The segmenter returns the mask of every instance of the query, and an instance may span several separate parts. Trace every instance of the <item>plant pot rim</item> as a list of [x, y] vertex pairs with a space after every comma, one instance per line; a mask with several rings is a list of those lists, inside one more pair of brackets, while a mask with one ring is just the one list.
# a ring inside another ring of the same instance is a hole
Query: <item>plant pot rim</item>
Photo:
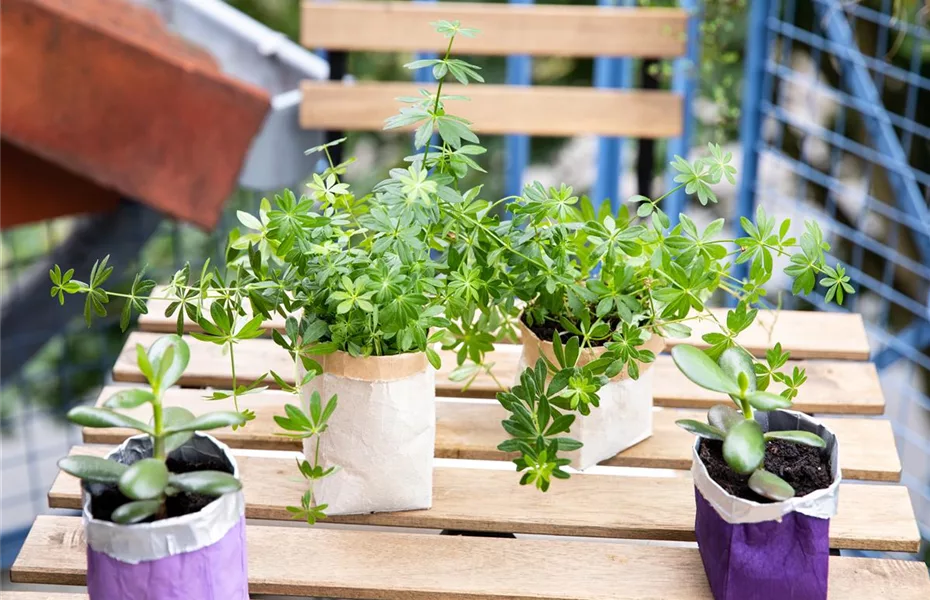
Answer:
[[[147, 523], [140, 523], [125, 525], [94, 518], [90, 510], [91, 495], [86, 491], [82, 491], [82, 514], [88, 546], [121, 561], [133, 564], [198, 550], [219, 541], [244, 516], [245, 504], [243, 493], [239, 490], [222, 495], [197, 512]], [[240, 478], [239, 468], [228, 446], [208, 434], [195, 431], [194, 436], [214, 446], [229, 460], [236, 478]], [[120, 450], [135, 442], [148, 439], [148, 435], [142, 434], [128, 438], [107, 455], [108, 459]]]
[[[384, 356], [355, 357], [344, 351], [338, 350], [331, 353], [312, 357], [322, 367], [325, 374], [363, 381], [375, 382], [394, 381], [403, 379], [426, 372], [431, 366], [425, 352], [421, 351]], [[301, 375], [305, 372], [302, 363], [298, 362], [298, 370]]]
[[[523, 322], [522, 313], [518, 319], [521, 335], [521, 342], [524, 352], [524, 357], [528, 366], [534, 365], [541, 354], [545, 355], [551, 362], [555, 363], [554, 349], [552, 342], [542, 340]], [[608, 351], [604, 345], [598, 347], [582, 349], [579, 355], [578, 366], [582, 366], [595, 360]], [[647, 340], [642, 347], [653, 352], [657, 356], [666, 348], [666, 340], [654, 332], [651, 337]], [[627, 368], [624, 368], [620, 373], [611, 379], [613, 382], [630, 379]], [[644, 363], [636, 361], [641, 374], [651, 368], [656, 362]]]
[[725, 521], [732, 523], [753, 523], [780, 520], [782, 516], [794, 512], [817, 518], [828, 519], [835, 515], [837, 508], [839, 486], [842, 480], [838, 454], [839, 446], [835, 435], [829, 428], [810, 416], [797, 411], [781, 409], [765, 414], [780, 413], [796, 420], [797, 425], [805, 424], [804, 429], [821, 435], [827, 443], [826, 451], [830, 453], [830, 464], [833, 480], [829, 487], [811, 492], [805, 496], [795, 497], [781, 502], [761, 503], [741, 498], [726, 491], [711, 477], [699, 455], [700, 438], [696, 438], [692, 447], [692, 465], [691, 472], [695, 487]]

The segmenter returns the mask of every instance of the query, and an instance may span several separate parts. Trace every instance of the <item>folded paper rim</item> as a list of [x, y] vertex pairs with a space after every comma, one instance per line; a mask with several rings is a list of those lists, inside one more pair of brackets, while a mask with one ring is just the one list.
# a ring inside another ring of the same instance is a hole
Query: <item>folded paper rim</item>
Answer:
[[[337, 351], [330, 354], [311, 357], [321, 365], [324, 375], [331, 375], [355, 380], [375, 382], [396, 381], [426, 372], [431, 367], [429, 363], [425, 352], [415, 352], [386, 356], [355, 357], [343, 351]], [[298, 363], [298, 370], [301, 380], [305, 372], [302, 363]]]
[[[199, 550], [220, 541], [243, 517], [245, 512], [244, 496], [241, 490], [219, 497], [198, 512], [148, 523], [123, 525], [94, 518], [90, 511], [90, 494], [83, 491], [83, 518], [86, 540], [89, 548], [125, 563], [135, 564]], [[236, 478], [240, 477], [239, 468], [228, 446], [207, 434], [197, 432], [191, 441], [196, 445], [212, 444], [229, 460]], [[129, 438], [108, 454], [107, 458], [150, 438], [146, 435], [138, 435]]]
[[[552, 364], [557, 364], [552, 342], [544, 341], [537, 337], [535, 333], [526, 326], [521, 315], [518, 320], [521, 331], [521, 341], [526, 364], [533, 367], [542, 353]], [[583, 366], [595, 360], [607, 351], [606, 347], [602, 346], [594, 348], [585, 348], [580, 351], [577, 366]], [[666, 347], [665, 339], [654, 333], [640, 348], [652, 351], [656, 355], [660, 354]], [[611, 379], [612, 382], [630, 379], [626, 366], [620, 373]], [[651, 368], [656, 362], [644, 363], [636, 361], [641, 373]]]
[[[794, 512], [821, 519], [831, 519], [837, 512], [839, 486], [842, 478], [838, 457], [838, 443], [833, 432], [818, 421], [800, 412], [788, 410], [778, 410], [767, 413], [755, 413], [765, 431], [776, 430], [801, 429], [820, 435], [825, 441], [831, 457], [832, 484], [827, 488], [815, 491], [801, 497], [795, 497], [785, 501], [764, 504], [734, 496], [723, 489], [709, 474], [699, 455], [700, 438], [696, 438], [693, 447], [692, 467], [691, 472], [695, 487], [724, 521], [732, 524], [780, 521], [784, 515]], [[770, 425], [773, 420], [777, 422], [777, 428], [773, 429]]]

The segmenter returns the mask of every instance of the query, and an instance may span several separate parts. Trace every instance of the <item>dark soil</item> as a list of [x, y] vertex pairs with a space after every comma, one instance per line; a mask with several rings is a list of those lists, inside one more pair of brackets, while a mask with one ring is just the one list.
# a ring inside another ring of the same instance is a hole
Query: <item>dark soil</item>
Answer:
[[[795, 489], [797, 498], [815, 491], [829, 487], [832, 482], [828, 455], [821, 449], [780, 440], [767, 442], [764, 464], [766, 470], [779, 476]], [[750, 489], [748, 482], [749, 476], [740, 475], [731, 470], [724, 460], [722, 453], [722, 441], [702, 439], [698, 454], [707, 468], [710, 475], [724, 490], [740, 498], [761, 503], [769, 503], [773, 501], [758, 495]]]
[[[547, 319], [542, 323], [537, 323], [533, 325], [528, 325], [525, 314], [521, 318], [525, 326], [537, 336], [542, 341], [547, 342], [551, 342], [556, 331], [558, 331], [561, 338], [566, 340], [573, 335], [562, 326], [557, 320]], [[612, 330], [620, 329], [622, 323], [618, 316], [612, 315], [605, 321], [610, 325]], [[591, 306], [592, 319], [595, 312], [595, 307]]]
[[[85, 488], [91, 495], [91, 512], [94, 518], [106, 521], [112, 521], [112, 514], [118, 507], [132, 501], [122, 494], [116, 485], [94, 484], [85, 484]], [[183, 492], [176, 495], [168, 497], [165, 504], [166, 514], [161, 518], [170, 518], [198, 512], [217, 498], [194, 493]], [[181, 461], [169, 455], [166, 462], [169, 472], [177, 474], [205, 470], [214, 470], [232, 473], [233, 469], [227, 461], [219, 457], [207, 459], [194, 463]], [[151, 522], [157, 520], [155, 516], [142, 522]]]

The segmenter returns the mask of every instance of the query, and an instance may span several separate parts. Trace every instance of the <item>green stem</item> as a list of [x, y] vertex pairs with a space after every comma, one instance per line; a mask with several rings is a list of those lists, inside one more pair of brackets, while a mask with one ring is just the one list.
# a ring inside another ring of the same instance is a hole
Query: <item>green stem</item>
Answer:
[[235, 362], [234, 351], [234, 342], [228, 341], [231, 370], [232, 386], [232, 394], [235, 410], [239, 413], [239, 408], [237, 394], [237, 379]]
[[155, 393], [155, 400], [152, 404], [153, 408], [153, 458], [164, 461], [166, 457], [165, 446], [165, 437], [163, 434], [163, 413], [162, 400], [160, 392], [153, 390]]

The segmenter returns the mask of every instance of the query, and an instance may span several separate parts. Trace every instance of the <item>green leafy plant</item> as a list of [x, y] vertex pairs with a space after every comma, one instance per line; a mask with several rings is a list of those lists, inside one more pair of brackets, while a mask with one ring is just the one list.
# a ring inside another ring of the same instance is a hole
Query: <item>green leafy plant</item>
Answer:
[[754, 411], [769, 411], [790, 408], [792, 404], [789, 394], [775, 394], [758, 388], [755, 362], [743, 348], [732, 347], [722, 352], [716, 361], [706, 353], [692, 346], [680, 345], [672, 349], [671, 353], [676, 366], [692, 381], [705, 389], [728, 394], [736, 405], [736, 409], [726, 405], [716, 405], [709, 410], [706, 423], [694, 420], [680, 420], [676, 422], [682, 428], [700, 437], [723, 442], [723, 457], [730, 468], [736, 473], [749, 476], [748, 485], [757, 494], [775, 501], [787, 500], [795, 495], [795, 489], [778, 476], [765, 470], [763, 466], [767, 441], [780, 440], [821, 448], [825, 447], [824, 439], [810, 432], [797, 430], [765, 431], [754, 418]]
[[[122, 524], [131, 524], [153, 517], [164, 518], [166, 498], [184, 492], [197, 493], [209, 496], [218, 496], [241, 489], [241, 482], [229, 473], [206, 470], [177, 474], [170, 472], [166, 464], [167, 455], [190, 440], [194, 432], [244, 424], [244, 416], [235, 412], [215, 412], [196, 416], [183, 407], [165, 407], [162, 403], [163, 393], [178, 381], [189, 362], [189, 347], [178, 335], [161, 336], [148, 350], [137, 344], [137, 364], [150, 385], [150, 389], [129, 389], [116, 393], [105, 402], [103, 408], [78, 406], [68, 413], [68, 420], [83, 427], [104, 428], [118, 427], [132, 429], [152, 437], [153, 456], [128, 465], [99, 457], [78, 455], [68, 456], [59, 461], [60, 469], [88, 483], [100, 483], [117, 485], [121, 493], [131, 501], [116, 508], [112, 515], [112, 521]], [[148, 424], [121, 413], [118, 409], [133, 409], [145, 404], [151, 405], [153, 416]]]

